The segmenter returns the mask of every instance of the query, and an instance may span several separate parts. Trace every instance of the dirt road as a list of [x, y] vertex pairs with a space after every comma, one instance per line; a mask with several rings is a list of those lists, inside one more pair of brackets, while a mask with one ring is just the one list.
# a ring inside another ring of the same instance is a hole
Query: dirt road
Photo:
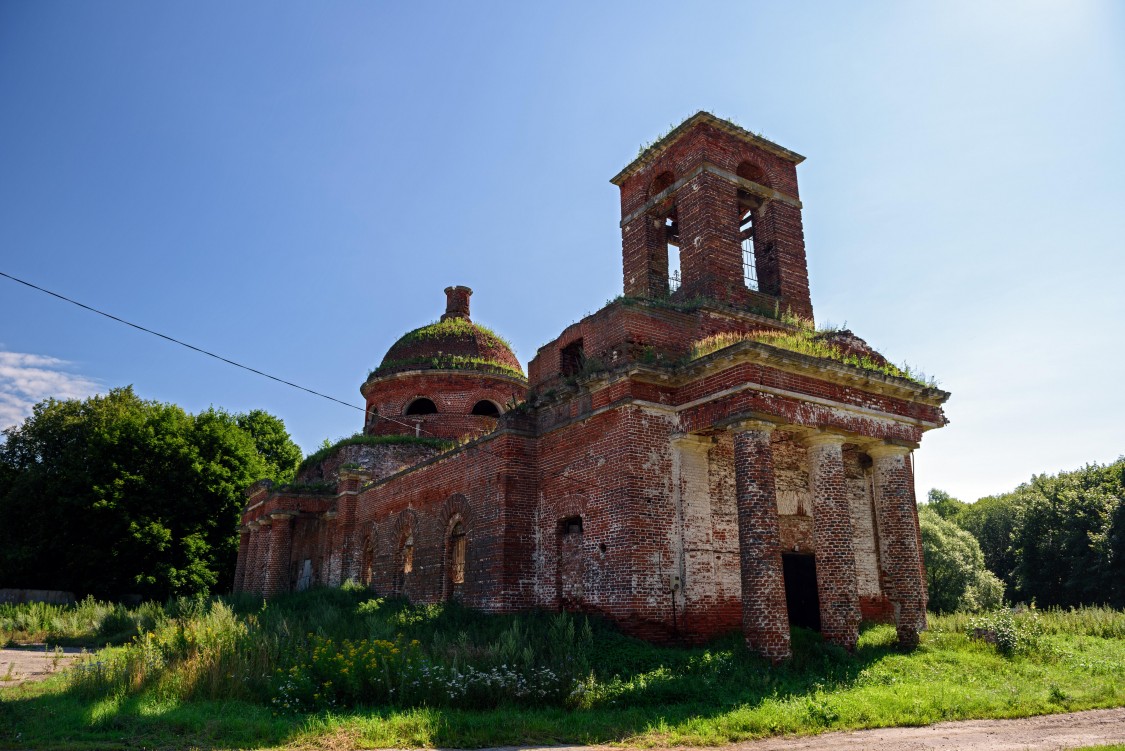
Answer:
[[[983, 720], [948, 722], [924, 727], [910, 727], [827, 733], [813, 736], [787, 736], [722, 746], [710, 751], [1049, 751], [1097, 745], [1125, 743], [1125, 707], [1009, 720]], [[542, 751], [618, 751], [613, 747], [563, 746]], [[518, 751], [515, 747], [487, 751]]]
[[75, 648], [55, 648], [47, 650], [42, 645], [29, 647], [0, 649], [0, 688], [17, 685], [26, 681], [41, 680], [62, 669], [79, 656], [82, 650]]

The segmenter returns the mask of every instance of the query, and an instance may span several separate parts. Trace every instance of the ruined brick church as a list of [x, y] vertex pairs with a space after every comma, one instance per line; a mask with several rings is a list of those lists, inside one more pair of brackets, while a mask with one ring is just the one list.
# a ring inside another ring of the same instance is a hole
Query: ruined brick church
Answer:
[[912, 646], [925, 624], [926, 598], [911, 458], [924, 432], [946, 423], [941, 407], [949, 394], [902, 374], [851, 332], [814, 330], [796, 168], [803, 156], [702, 111], [646, 149], [611, 181], [620, 188], [624, 295], [571, 326], [539, 349], [525, 373], [505, 341], [470, 319], [470, 289], [450, 286], [441, 320], [402, 336], [360, 388], [368, 409], [363, 433], [385, 440], [342, 444], [288, 486], [252, 485], [242, 520], [235, 589], [265, 595], [353, 580], [378, 592], [426, 603], [452, 599], [492, 613], [544, 608], [597, 613], [644, 639], [697, 641], [740, 628], [750, 647], [777, 661], [789, 655], [791, 625], [817, 629], [831, 642], [854, 648], [861, 618], [894, 622], [902, 644]]

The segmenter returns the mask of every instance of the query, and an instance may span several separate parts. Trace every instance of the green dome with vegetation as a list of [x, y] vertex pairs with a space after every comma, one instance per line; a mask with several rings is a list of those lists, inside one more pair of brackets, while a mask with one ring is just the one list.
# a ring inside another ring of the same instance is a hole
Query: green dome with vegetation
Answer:
[[380, 377], [410, 370], [442, 369], [475, 370], [524, 378], [524, 372], [509, 343], [489, 328], [472, 322], [467, 318], [455, 317], [433, 323], [408, 332], [392, 345], [378, 367], [372, 372], [370, 377]]

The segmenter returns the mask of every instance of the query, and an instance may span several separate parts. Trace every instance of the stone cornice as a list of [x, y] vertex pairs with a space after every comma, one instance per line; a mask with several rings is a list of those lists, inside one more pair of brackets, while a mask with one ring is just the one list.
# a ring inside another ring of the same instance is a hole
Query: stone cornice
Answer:
[[635, 159], [610, 180], [612, 184], [621, 185], [625, 180], [657, 159], [684, 133], [697, 124], [704, 123], [795, 164], [804, 161], [805, 157], [717, 116], [705, 111], [700, 111], [683, 122], [647, 148]]
[[416, 377], [420, 375], [451, 375], [463, 377], [485, 377], [505, 381], [518, 386], [527, 387], [528, 382], [526, 377], [517, 377], [513, 375], [496, 371], [482, 370], [477, 370], [470, 368], [431, 368], [408, 370], [394, 373], [383, 376], [371, 376], [360, 386], [360, 394], [367, 397], [371, 388], [378, 384], [389, 382], [398, 379]]
[[891, 397], [938, 407], [950, 397], [949, 393], [936, 388], [919, 384], [904, 378], [887, 375], [837, 361], [812, 356], [748, 340], [730, 346], [704, 356], [671, 371], [663, 368], [635, 364], [628, 374], [638, 380], [677, 386], [683, 385], [702, 376], [745, 362], [763, 365], [787, 372], [803, 375]]

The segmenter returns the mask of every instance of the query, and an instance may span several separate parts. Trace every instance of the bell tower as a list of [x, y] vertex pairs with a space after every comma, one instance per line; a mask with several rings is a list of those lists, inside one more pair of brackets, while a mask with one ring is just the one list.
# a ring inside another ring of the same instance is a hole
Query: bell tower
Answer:
[[805, 158], [712, 114], [700, 111], [645, 150], [611, 181], [621, 190], [624, 288], [625, 296], [682, 301], [704, 298], [753, 311], [791, 313], [811, 320], [812, 314], [796, 167]]

